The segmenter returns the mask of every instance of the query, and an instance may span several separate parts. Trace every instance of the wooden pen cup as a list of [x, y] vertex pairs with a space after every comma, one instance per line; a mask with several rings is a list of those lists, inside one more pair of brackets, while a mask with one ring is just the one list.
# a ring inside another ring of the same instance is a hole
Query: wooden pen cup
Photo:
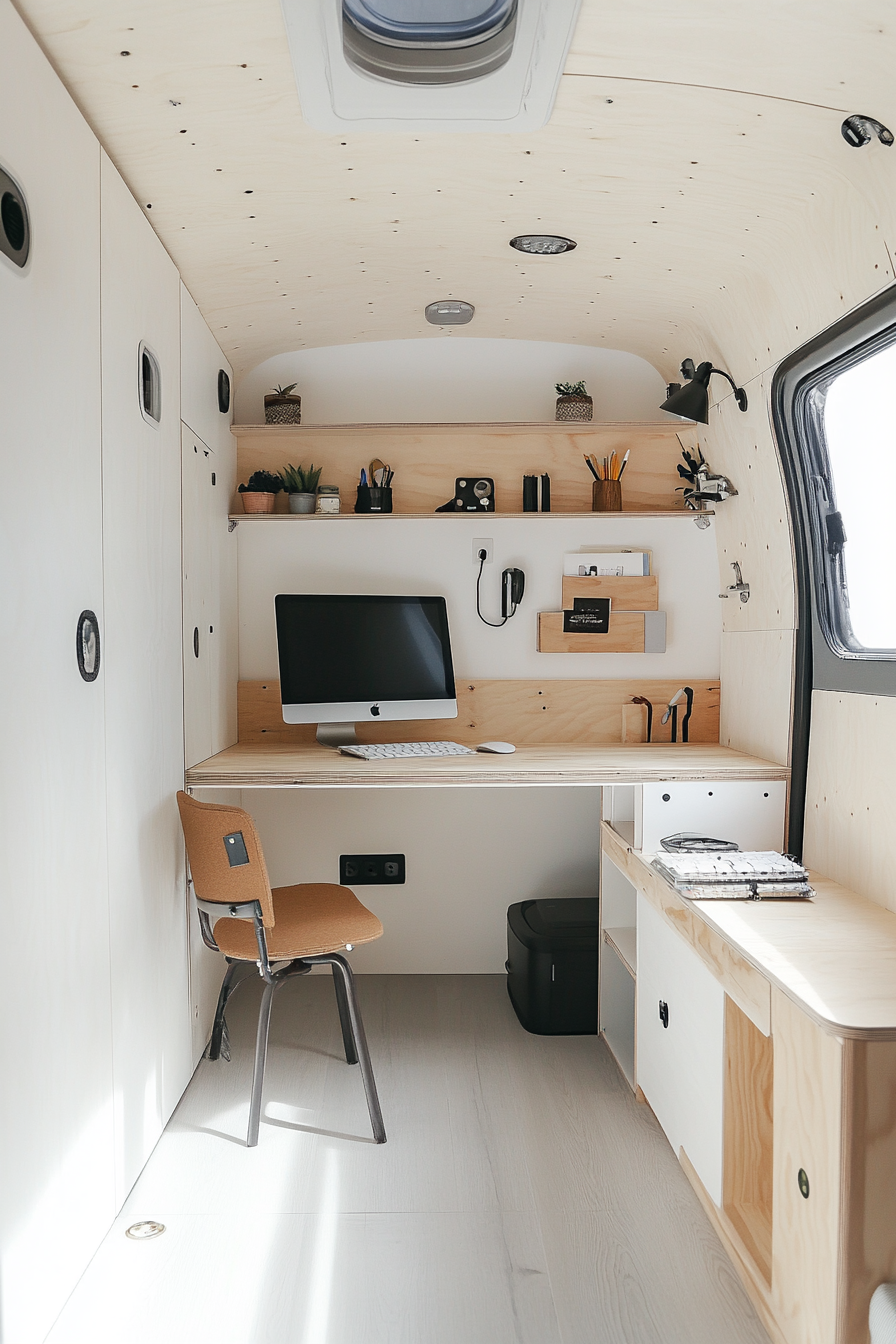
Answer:
[[621, 480], [602, 479], [593, 481], [592, 488], [592, 512], [622, 512], [622, 501]]

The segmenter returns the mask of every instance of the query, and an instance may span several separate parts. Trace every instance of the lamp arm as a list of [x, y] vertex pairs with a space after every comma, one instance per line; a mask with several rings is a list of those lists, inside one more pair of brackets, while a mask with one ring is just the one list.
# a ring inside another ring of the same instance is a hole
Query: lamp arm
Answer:
[[747, 396], [745, 390], [737, 385], [731, 375], [721, 369], [711, 366], [710, 371], [710, 375], [715, 374], [719, 374], [728, 380], [734, 392], [736, 401], [738, 406], [741, 411], [746, 411], [747, 407]]

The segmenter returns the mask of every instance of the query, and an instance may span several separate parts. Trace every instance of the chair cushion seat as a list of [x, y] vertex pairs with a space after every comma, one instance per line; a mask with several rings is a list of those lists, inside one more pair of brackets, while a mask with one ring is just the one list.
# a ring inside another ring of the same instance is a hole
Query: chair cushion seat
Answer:
[[[348, 943], [355, 945], [375, 940], [384, 933], [380, 920], [361, 903], [349, 888], [327, 883], [306, 883], [286, 887], [274, 888], [272, 892], [275, 917], [274, 927], [266, 930], [269, 957], [272, 961], [339, 951]], [[224, 954], [235, 959], [258, 961], [258, 951], [254, 926], [251, 921], [223, 917], [214, 924], [215, 941]]]

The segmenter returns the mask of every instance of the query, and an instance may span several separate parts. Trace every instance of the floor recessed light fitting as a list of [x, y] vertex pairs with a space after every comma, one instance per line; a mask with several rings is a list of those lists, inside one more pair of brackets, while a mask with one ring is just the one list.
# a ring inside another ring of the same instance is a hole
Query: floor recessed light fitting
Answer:
[[562, 236], [542, 234], [518, 235], [510, 240], [510, 246], [524, 253], [535, 255], [556, 255], [573, 250], [577, 245], [574, 240]]
[[144, 1240], [155, 1238], [166, 1231], [165, 1225], [155, 1221], [140, 1221], [128, 1227], [125, 1234], [129, 1239]]
[[425, 307], [425, 317], [428, 322], [435, 325], [460, 325], [468, 323], [472, 320], [475, 311], [474, 306], [464, 301], [448, 299], [431, 303]]

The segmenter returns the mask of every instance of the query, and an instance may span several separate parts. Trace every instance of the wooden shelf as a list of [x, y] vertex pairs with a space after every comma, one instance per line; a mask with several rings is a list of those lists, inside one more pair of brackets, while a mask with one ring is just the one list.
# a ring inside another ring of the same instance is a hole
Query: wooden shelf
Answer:
[[633, 979], [637, 979], [637, 936], [635, 927], [617, 927], [615, 928], [604, 928], [603, 933], [604, 941], [613, 949]]
[[562, 433], [607, 434], [644, 430], [652, 434], [667, 433], [672, 437], [684, 430], [696, 428], [696, 422], [684, 420], [658, 421], [583, 422], [575, 421], [523, 422], [413, 422], [329, 424], [325, 425], [305, 424], [295, 425], [231, 424], [231, 433], [238, 438], [261, 433], [271, 437], [338, 435], [353, 433], [364, 435], [406, 433], [429, 435], [534, 432], [558, 431]]
[[572, 518], [591, 519], [646, 518], [686, 518], [695, 519], [699, 516], [714, 516], [712, 511], [697, 513], [687, 509], [671, 508], [664, 509], [625, 510], [621, 513], [605, 513], [566, 511], [555, 511], [548, 513], [522, 513], [500, 512], [476, 515], [460, 513], [410, 513], [394, 512], [390, 514], [356, 514], [352, 511], [341, 513], [337, 515], [276, 513], [262, 514], [230, 513], [230, 520], [237, 522], [280, 522], [337, 521], [341, 519], [431, 519], [435, 520], [465, 518], [483, 523], [502, 518], [515, 519], [567, 519]]
[[[428, 515], [452, 498], [456, 478], [485, 476], [493, 479], [498, 510], [521, 511], [523, 476], [549, 474], [554, 511], [563, 514], [591, 514], [592, 479], [584, 457], [631, 454], [622, 484], [624, 505], [634, 514], [684, 513], [678, 472], [682, 442], [693, 448], [694, 426], [678, 421], [590, 423], [545, 422], [268, 426], [238, 425], [231, 427], [237, 441], [237, 480], [245, 482], [256, 469], [280, 472], [290, 463], [322, 465], [322, 483], [339, 487], [344, 507], [353, 508], [361, 469], [375, 456], [390, 464], [395, 474], [393, 486], [395, 508], [407, 514]], [[235, 497], [231, 508], [240, 508]]]

